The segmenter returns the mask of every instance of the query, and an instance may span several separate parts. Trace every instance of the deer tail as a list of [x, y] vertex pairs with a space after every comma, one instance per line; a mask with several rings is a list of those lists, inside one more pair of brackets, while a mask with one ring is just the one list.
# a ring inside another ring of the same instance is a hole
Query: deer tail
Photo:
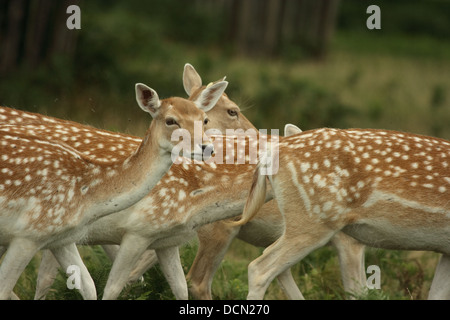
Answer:
[[252, 184], [244, 209], [243, 213], [240, 219], [232, 223], [236, 226], [240, 226], [245, 224], [251, 220], [256, 214], [265, 202], [266, 196], [266, 175], [260, 173], [261, 163], [259, 163], [254, 173], [253, 177]]

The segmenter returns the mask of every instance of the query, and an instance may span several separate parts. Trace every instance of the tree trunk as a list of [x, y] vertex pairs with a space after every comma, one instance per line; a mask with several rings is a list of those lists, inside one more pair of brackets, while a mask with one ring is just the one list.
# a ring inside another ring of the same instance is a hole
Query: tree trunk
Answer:
[[51, 2], [44, 0], [31, 1], [29, 11], [35, 14], [29, 14], [27, 29], [25, 36], [25, 51], [24, 62], [31, 67], [36, 67], [45, 55], [45, 48], [46, 36], [50, 22], [49, 20], [52, 6]]
[[0, 50], [0, 73], [12, 72], [22, 65], [26, 65], [33, 68], [49, 61], [56, 55], [63, 55], [70, 59], [74, 57], [79, 32], [76, 30], [69, 30], [66, 26], [66, 20], [68, 17], [66, 10], [69, 5], [74, 4], [79, 5], [80, 0], [65, 0], [61, 1], [45, 0], [0, 0]]
[[[58, 7], [57, 5], [54, 20], [55, 22], [53, 30], [53, 39], [48, 56], [59, 55], [64, 55], [69, 59], [73, 58], [75, 53], [77, 36], [80, 33], [76, 30], [69, 30], [66, 26], [66, 21], [68, 17], [66, 10], [67, 7], [72, 4], [79, 5], [80, 0], [65, 0], [60, 2]], [[65, 27], [58, 27], [63, 26]]]
[[232, 0], [229, 38], [236, 44], [239, 52], [250, 55], [263, 55], [270, 56], [278, 54], [282, 46], [290, 47], [295, 46], [299, 47], [316, 57], [324, 57], [333, 33], [339, 0]]
[[4, 25], [5, 30], [4, 33], [4, 38], [1, 43], [0, 52], [4, 52], [0, 58], [0, 72], [7, 72], [15, 68], [19, 60], [19, 56], [21, 51], [23, 28], [23, 21], [25, 16], [26, 0], [9, 0], [6, 5], [7, 15]]

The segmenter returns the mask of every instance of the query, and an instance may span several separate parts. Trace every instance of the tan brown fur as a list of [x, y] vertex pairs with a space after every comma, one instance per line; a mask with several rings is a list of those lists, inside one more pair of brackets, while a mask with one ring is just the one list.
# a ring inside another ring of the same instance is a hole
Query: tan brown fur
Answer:
[[[262, 298], [269, 283], [277, 274], [303, 257], [316, 248], [322, 246], [337, 232], [341, 230], [368, 245], [378, 247], [415, 250], [432, 250], [444, 253], [441, 264], [447, 265], [450, 252], [450, 172], [448, 159], [450, 155], [450, 142], [437, 138], [394, 131], [354, 129], [342, 130], [325, 128], [309, 131], [280, 140], [279, 149], [280, 170], [269, 179], [285, 221], [286, 228], [282, 236], [249, 266], [249, 298]], [[448, 273], [443, 273], [441, 267], [430, 293], [431, 297], [449, 297], [441, 283], [450, 281]], [[248, 221], [261, 206], [261, 202], [243, 213], [242, 223]]]

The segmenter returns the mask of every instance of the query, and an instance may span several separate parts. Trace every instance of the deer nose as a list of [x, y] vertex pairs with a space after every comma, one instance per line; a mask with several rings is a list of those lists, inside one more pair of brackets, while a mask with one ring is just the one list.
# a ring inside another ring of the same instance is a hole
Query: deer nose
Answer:
[[214, 155], [214, 145], [212, 144], [202, 144], [201, 147], [202, 151], [203, 159], [206, 160], [209, 158], [213, 155]]

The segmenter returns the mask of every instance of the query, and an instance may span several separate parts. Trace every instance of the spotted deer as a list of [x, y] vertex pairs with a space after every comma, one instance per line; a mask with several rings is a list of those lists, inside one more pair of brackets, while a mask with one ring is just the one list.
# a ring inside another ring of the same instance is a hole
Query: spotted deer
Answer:
[[[160, 252], [163, 246], [172, 246], [173, 255], [168, 258], [158, 255], [152, 250], [147, 250], [141, 257], [130, 277], [135, 280], [160, 259], [160, 264], [177, 299], [187, 299], [184, 276], [178, 257], [178, 247], [194, 236], [196, 227], [205, 223], [202, 219], [210, 219], [214, 215], [222, 214], [235, 215], [242, 211], [254, 166], [238, 166], [232, 164], [227, 166], [217, 165], [209, 166], [185, 167], [190, 173], [191, 179], [182, 183], [174, 183], [178, 178], [177, 165], [172, 166], [168, 174], [158, 184], [152, 192], [127, 214], [116, 214], [100, 219], [90, 227], [87, 238], [89, 244], [113, 243], [122, 236], [122, 229], [116, 227], [126, 225], [126, 220], [134, 213], [138, 214], [141, 233], [153, 241], [148, 247]], [[209, 298], [208, 296], [196, 295], [199, 290], [197, 283], [209, 290], [210, 296], [210, 283], [205, 284], [211, 280], [214, 272], [229, 244], [236, 234], [240, 231], [240, 238], [253, 244], [267, 246], [278, 238], [283, 225], [281, 217], [276, 206], [271, 202], [265, 205], [258, 217], [259, 223], [247, 225], [241, 228], [231, 225], [227, 220], [205, 225], [199, 229], [200, 248], [192, 267], [191, 292], [198, 298]], [[347, 286], [363, 274], [363, 246], [342, 233], [335, 236], [332, 241], [338, 249], [344, 282]], [[277, 278], [290, 299], [299, 299], [303, 298], [289, 270]], [[174, 223], [167, 225], [165, 215], [169, 216]], [[107, 236], [101, 231], [105, 229], [109, 230]], [[51, 282], [45, 285], [41, 283], [41, 287], [49, 287]], [[229, 177], [232, 171], [236, 176]], [[150, 221], [146, 215], [153, 216]], [[201, 197], [192, 197], [199, 193]], [[293, 126], [286, 126], [292, 131]], [[120, 247], [124, 249], [124, 241]], [[132, 263], [127, 263], [130, 269]], [[205, 271], [205, 277], [200, 275]], [[106, 288], [104, 294], [109, 294]], [[177, 235], [170, 235], [175, 231]], [[51, 257], [46, 257], [49, 262]], [[158, 206], [164, 207], [158, 210]], [[44, 266], [49, 267], [48, 262]], [[217, 171], [224, 174], [219, 175]]]
[[[130, 271], [133, 266], [132, 259], [138, 259], [142, 252], [138, 252], [130, 258], [131, 254], [138, 250], [145, 250], [153, 245], [156, 249], [163, 270], [177, 298], [187, 299], [187, 287], [183, 271], [179, 259], [178, 248], [170, 243], [183, 244], [196, 233], [192, 231], [194, 226], [219, 219], [223, 213], [227, 217], [240, 213], [232, 210], [219, 210], [219, 203], [215, 204], [216, 216], [207, 210], [199, 211], [202, 202], [207, 200], [203, 197], [212, 187], [217, 195], [227, 188], [232, 190], [230, 181], [218, 188], [215, 180], [223, 176], [224, 184], [230, 169], [236, 170], [237, 165], [227, 165], [224, 173], [219, 174], [220, 170], [212, 163], [185, 164], [174, 164], [168, 172], [146, 198], [127, 210], [100, 219], [89, 225], [82, 243], [89, 244], [121, 244], [103, 295], [104, 299], [115, 299], [127, 281]], [[228, 129], [254, 129], [253, 125], [240, 112], [239, 107], [223, 94], [212, 111], [208, 111], [209, 122], [207, 127], [215, 128], [224, 131]], [[184, 87], [191, 99], [196, 99], [211, 86], [202, 86], [202, 82], [200, 77], [192, 66], [187, 64], [184, 71], [183, 80]], [[40, 272], [36, 297], [40, 298], [51, 283], [53, 277], [47, 274], [56, 271], [52, 257], [46, 253], [41, 264], [46, 273]], [[103, 139], [93, 132], [91, 137], [92, 143], [88, 154], [102, 156], [103, 152], [97, 148], [98, 139]], [[249, 184], [246, 189], [238, 189], [233, 197], [237, 199], [245, 199]], [[249, 182], [254, 169], [254, 165], [243, 170], [249, 174], [248, 179]], [[190, 209], [192, 203], [198, 203], [197, 211]], [[70, 141], [70, 137], [61, 136], [60, 138]], [[225, 203], [232, 206], [232, 200]]]
[[257, 166], [242, 218], [236, 225], [243, 225], [251, 221], [266, 199], [267, 179], [286, 224], [281, 237], [265, 250], [262, 255], [249, 264], [248, 268], [249, 286], [248, 299], [262, 299], [268, 286], [275, 277], [311, 252], [327, 243], [337, 232], [342, 231], [368, 246], [380, 248], [410, 250], [427, 250], [442, 253], [429, 294], [430, 299], [450, 299], [450, 141], [421, 135], [385, 130], [352, 129], [348, 130], [326, 129], [308, 131], [289, 137], [280, 139], [278, 153], [272, 155], [274, 161], [279, 161], [279, 169], [276, 174], [265, 176], [260, 174], [262, 164]]
[[[205, 113], [214, 106], [227, 86], [227, 82], [219, 81], [205, 90], [193, 101], [176, 97], [160, 100], [156, 91], [142, 84], [136, 84], [136, 99], [139, 106], [154, 118], [141, 143], [135, 142], [136, 149], [121, 156], [120, 152], [126, 149], [124, 145], [110, 140], [115, 135], [101, 130], [87, 130], [86, 126], [37, 114], [27, 113], [0, 107], [0, 204], [0, 245], [8, 248], [0, 268], [0, 299], [7, 299], [11, 294], [16, 281], [27, 264], [39, 249], [49, 248], [63, 267], [73, 264], [80, 266], [82, 284], [80, 292], [87, 299], [96, 299], [95, 287], [79, 255], [74, 243], [84, 238], [86, 227], [97, 219], [127, 208], [139, 201], [153, 188], [172, 164], [172, 148], [178, 144], [172, 140], [173, 131], [182, 128], [191, 134], [191, 153], [182, 155], [202, 161], [205, 149], [211, 150], [212, 145], [203, 132], [208, 119]], [[93, 131], [98, 134], [96, 147], [102, 150], [102, 157], [92, 156], [87, 148], [80, 152], [84, 145], [89, 145], [94, 136]], [[207, 140], [198, 142], [195, 138], [194, 129], [196, 122], [200, 122], [201, 136]], [[117, 151], [114, 156], [108, 157], [108, 151]], [[126, 138], [127, 143], [135, 140]], [[23, 124], [27, 118], [29, 124]]]
[[[129, 210], [141, 213], [140, 218], [150, 211], [154, 217], [162, 218], [166, 215], [173, 218], [174, 223], [165, 229], [160, 227], [161, 221], [146, 221], [135, 220], [135, 224], [140, 221], [144, 233], [149, 237], [165, 237], [164, 242], [181, 245], [195, 235], [194, 229], [187, 233], [181, 233], [191, 219], [210, 210], [218, 213], [228, 210], [227, 204], [228, 198], [234, 197], [237, 205], [243, 208], [246, 193], [250, 185], [241, 182], [250, 180], [249, 172], [253, 172], [253, 166], [235, 178], [238, 183], [227, 188], [217, 181], [226, 181], [230, 178], [217, 174], [222, 168], [229, 169], [219, 165], [216, 169], [188, 166], [186, 170], [194, 183], [175, 183], [180, 173], [174, 165], [167, 175], [159, 183], [161, 190], [155, 189], [150, 193], [145, 203]], [[208, 237], [208, 225], [199, 229], [200, 247], [193, 268], [201, 271], [191, 273], [191, 291], [196, 298], [210, 298], [210, 280], [228, 245], [240, 228], [226, 223], [218, 222], [212, 234]], [[266, 246], [275, 240], [282, 228], [281, 217], [275, 204], [269, 203], [262, 209], [261, 223], [247, 225], [239, 232], [240, 238], [253, 244]], [[345, 288], [351, 288], [355, 280], [365, 276], [361, 267], [363, 250], [360, 245], [345, 235], [336, 236], [333, 242], [338, 249]], [[241, 114], [238, 107], [224, 94], [212, 111], [208, 112], [211, 128], [218, 128], [223, 132], [226, 128], [237, 129], [255, 129], [251, 123]], [[121, 243], [123, 231], [124, 220], [131, 213], [124, 213], [123, 218], [116, 214], [105, 220], [100, 220], [89, 229], [85, 244]], [[177, 248], [172, 248], [173, 257], [159, 262], [177, 299], [187, 299], [188, 295], [184, 275], [179, 260]], [[42, 298], [53, 281], [58, 265], [49, 254], [45, 253], [40, 269], [36, 293], [36, 298]], [[128, 278], [122, 275], [121, 282], [133, 281], [140, 277], [146, 270], [158, 262], [155, 251], [149, 249], [141, 257]], [[186, 92], [193, 97], [197, 96], [202, 83], [201, 78], [192, 66], [187, 63], [183, 76], [183, 81]], [[278, 277], [289, 298], [297, 299], [302, 297], [289, 271], [285, 275]], [[118, 247], [103, 245], [111, 257], [116, 258]], [[178, 239], [172, 239], [166, 234], [156, 232], [163, 229], [167, 233], [174, 231], [174, 225], [179, 235]], [[177, 192], [184, 194], [201, 194], [203, 197], [176, 197]], [[290, 135], [300, 129], [287, 125], [285, 132]], [[179, 224], [180, 214], [186, 215], [190, 213], [190, 218]], [[105, 298], [111, 299], [116, 297], [118, 293], [109, 295], [109, 287], [105, 292]], [[160, 240], [152, 240], [157, 244], [150, 244], [148, 248], [158, 248]], [[157, 209], [158, 205], [164, 206], [168, 201], [172, 204], [166, 208]], [[232, 166], [232, 172], [238, 172], [239, 166]], [[101, 234], [104, 229], [110, 230], [107, 235]], [[109, 221], [106, 227], [101, 226], [105, 221]], [[117, 285], [116, 293], [122, 289]], [[196, 292], [209, 292], [209, 294], [201, 294]], [[235, 197], [239, 190], [240, 198]], [[184, 212], [188, 206], [190, 211]], [[201, 244], [209, 244], [208, 248]], [[128, 262], [127, 267], [133, 267]], [[204, 270], [204, 277], [200, 276]], [[170, 194], [176, 195], [169, 198]]]
[[[258, 247], [266, 247], [273, 243], [281, 236], [284, 226], [283, 220], [277, 206], [276, 199], [264, 204], [255, 217], [245, 225], [230, 224], [230, 220], [224, 220], [202, 226], [197, 231], [199, 246], [196, 256], [187, 276], [190, 283], [190, 292], [197, 299], [212, 299], [211, 288], [213, 277], [233, 239], [237, 238]], [[356, 294], [361, 292], [365, 285], [364, 258], [364, 246], [357, 241], [339, 231], [329, 242], [337, 249], [345, 291]], [[305, 299], [297, 286], [289, 268], [277, 277], [279, 284], [289, 299]], [[291, 124], [286, 124], [284, 131], [284, 136], [290, 136], [302, 132], [299, 128]]]
[[[59, 129], [64, 125], [64, 120], [53, 119], [52, 123], [55, 134], [45, 136], [50, 140], [62, 141], [81, 152], [92, 157], [106, 160], [111, 158], [126, 159], [141, 142], [140, 138], [118, 133], [114, 133], [85, 126], [80, 127], [80, 136], [73, 137], [72, 132], [67, 132]], [[254, 127], [240, 111], [238, 106], [228, 98], [226, 94], [222, 93], [213, 109], [210, 109], [207, 113], [210, 121], [207, 126], [218, 128], [224, 131], [228, 128], [236, 129], [240, 128], [246, 130]], [[93, 226], [86, 233], [82, 243], [119, 243], [124, 231], [123, 227], [113, 227], [110, 223], [106, 228], [100, 223]], [[201, 78], [191, 65], [186, 64], [183, 76], [183, 84], [186, 91], [190, 96], [189, 100], [197, 100], [201, 97], [209, 97], [207, 93], [214, 84], [202, 86]], [[51, 274], [57, 271], [54, 267], [55, 260], [51, 263], [52, 256], [45, 252], [40, 271], [36, 294], [36, 298], [41, 298], [45, 293], [53, 280]], [[186, 182], [184, 174], [190, 174], [190, 168], [187, 172], [182, 165], [178, 167], [182, 170], [176, 170], [173, 174], [169, 172], [169, 181], [172, 187], [179, 187], [172, 179]], [[25, 120], [21, 122], [33, 129], [35, 133], [43, 134], [43, 128], [33, 122], [30, 117], [22, 116]], [[119, 226], [126, 218], [126, 211], [123, 216], [113, 214], [117, 219]], [[150, 203], [149, 208], [154, 211], [154, 203]], [[105, 238], [101, 238], [105, 230], [110, 230], [105, 234]], [[12, 109], [6, 109], [7, 111], [20, 112]], [[201, 194], [203, 190], [198, 190], [196, 194]], [[83, 144], [77, 143], [81, 139]], [[158, 197], [155, 201], [162, 201]], [[113, 146], [120, 146], [119, 149]], [[208, 167], [210, 172], [212, 168]]]
[[[187, 276], [190, 283], [189, 291], [197, 299], [212, 299], [211, 286], [214, 274], [232, 241], [235, 237], [255, 246], [267, 247], [279, 238], [283, 229], [283, 221], [275, 200], [265, 203], [254, 219], [242, 227], [230, 224], [230, 220], [223, 220], [201, 226], [197, 231], [199, 246], [197, 254]], [[361, 243], [341, 232], [333, 237], [330, 242], [337, 249], [345, 291], [357, 294], [364, 288], [366, 282], [364, 268], [364, 247]], [[289, 269], [276, 277], [288, 299], [304, 299], [295, 282]], [[135, 281], [141, 277], [144, 272], [156, 264], [158, 260], [153, 250], [147, 250], [142, 256], [129, 277], [129, 282]], [[205, 209], [207, 205], [212, 206], [217, 206], [217, 193], [212, 183], [210, 189], [203, 194], [210, 203], [204, 202], [198, 208], [196, 203], [191, 204], [198, 210]], [[284, 131], [286, 137], [301, 132], [299, 128], [291, 124], [287, 124]], [[108, 247], [108, 254], [113, 260], [119, 249]], [[228, 193], [222, 193], [221, 197], [227, 197]], [[181, 297], [173, 288], [176, 297]], [[183, 204], [174, 205], [175, 209]]]
[[[233, 239], [237, 238], [258, 247], [267, 247], [277, 240], [282, 234], [284, 229], [284, 222], [277, 205], [276, 199], [264, 204], [254, 218], [243, 225], [232, 224], [229, 220], [224, 220], [202, 226], [197, 231], [199, 247], [192, 265], [187, 275], [190, 285], [189, 291], [197, 299], [212, 299], [211, 287], [214, 274], [228, 249]], [[342, 232], [338, 232], [331, 238], [330, 242], [337, 250], [345, 292], [352, 294], [360, 294], [365, 287], [366, 281], [364, 263], [364, 245]], [[278, 282], [289, 299], [305, 299], [296, 284], [289, 267], [277, 276]], [[285, 128], [285, 137], [302, 132], [298, 127], [288, 124]]]

